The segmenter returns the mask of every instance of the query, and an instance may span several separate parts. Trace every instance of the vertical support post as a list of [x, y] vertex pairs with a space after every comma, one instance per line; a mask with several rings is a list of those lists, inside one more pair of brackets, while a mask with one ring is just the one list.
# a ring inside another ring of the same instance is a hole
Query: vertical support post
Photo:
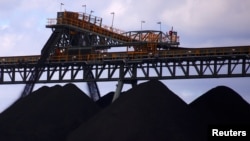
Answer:
[[177, 68], [176, 63], [178, 62], [174, 61], [173, 64], [173, 74], [172, 74], [174, 78], [176, 75], [176, 66]]
[[231, 59], [229, 59], [228, 62], [228, 70], [227, 71], [229, 72], [227, 72], [230, 77], [232, 73], [231, 69], [232, 71], [231, 67], [232, 68], [231, 64], [232, 65]]
[[112, 102], [113, 102], [119, 97], [123, 87], [124, 83], [122, 80], [118, 80], [118, 82], [115, 93], [113, 97]]
[[27, 67], [24, 67], [23, 77], [24, 75], [23, 80], [25, 83], [27, 80]]
[[189, 77], [190, 75], [190, 62], [191, 61], [187, 60], [187, 62], [186, 66], [187, 64], [186, 69], [186, 76]]
[[3, 80], [4, 74], [4, 68], [2, 66], [0, 69], [0, 82], [4, 82], [4, 78]]
[[246, 59], [244, 57], [242, 60], [242, 76], [245, 76], [246, 74]]
[[137, 67], [138, 64], [134, 63], [136, 64], [132, 64], [132, 68], [131, 72], [132, 74], [131, 78], [132, 78], [136, 79], [137, 77], [137, 69], [138, 65]]
[[119, 72], [119, 78], [116, 90], [114, 95], [112, 101], [113, 102], [119, 97], [124, 84], [123, 77], [124, 79], [124, 65], [126, 64], [121, 64], [120, 68], [118, 69], [120, 69]]
[[11, 81], [14, 83], [16, 79], [15, 75], [16, 73], [16, 68], [13, 68], [12, 72], [12, 76]]
[[132, 89], [133, 88], [137, 86], [137, 80], [131, 80]]
[[218, 61], [217, 63], [218, 60], [214, 60], [214, 70], [213, 75], [216, 76], [218, 75], [217, 67], [218, 63], [217, 65]]
[[88, 88], [90, 96], [93, 101], [97, 101], [101, 96], [100, 97], [100, 92], [97, 84], [95, 80], [94, 80], [95, 78], [92, 71], [92, 67], [91, 66], [87, 66], [84, 70], [84, 79], [88, 80], [87, 81]]
[[203, 76], [205, 71], [203, 70], [204, 68], [203, 64], [203, 60], [200, 60], [200, 70], [199, 75], [202, 76]]

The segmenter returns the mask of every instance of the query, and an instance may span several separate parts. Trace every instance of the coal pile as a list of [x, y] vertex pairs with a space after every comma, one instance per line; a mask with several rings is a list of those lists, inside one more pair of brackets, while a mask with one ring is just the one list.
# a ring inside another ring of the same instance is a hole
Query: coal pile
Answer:
[[231, 89], [223, 86], [217, 87], [204, 94], [188, 105], [174, 93], [158, 80], [152, 80], [138, 85], [127, 91], [122, 93], [116, 101], [112, 103], [114, 92], [110, 92], [96, 102], [93, 102], [87, 95], [72, 84], [68, 84], [64, 86], [43, 87], [24, 98], [20, 99], [0, 115], [0, 140], [7, 141], [97, 141], [101, 140], [108, 141], [136, 141], [134, 140], [145, 141], [207, 141], [207, 130], [209, 125], [218, 124], [240, 124], [249, 125], [250, 121], [250, 105], [235, 92]]
[[55, 141], [59, 140], [61, 141], [65, 140], [66, 136], [84, 122], [94, 115], [99, 109], [93, 101], [89, 99], [90, 98], [74, 85], [68, 84], [63, 87], [59, 86], [55, 86], [51, 88], [43, 87], [24, 98], [20, 99], [9, 108], [0, 115], [0, 140], [3, 141]]
[[110, 92], [108, 93], [102, 97], [97, 101], [96, 102], [97, 105], [101, 108], [105, 108], [110, 105], [111, 105], [113, 98], [115, 92]]
[[151, 141], [155, 140], [160, 141], [189, 141], [187, 140], [198, 141], [203, 140], [201, 135], [200, 124], [199, 120], [191, 114], [187, 104], [184, 102], [159, 81], [149, 81], [138, 86], [124, 93], [112, 104], [86, 123], [82, 125], [69, 136], [67, 141], [81, 141], [85, 140], [92, 141], [102, 140], [115, 141], [134, 141], [136, 140]]
[[199, 113], [203, 118], [203, 119], [207, 121], [207, 124], [249, 124], [250, 122], [250, 106], [241, 96], [231, 89], [227, 87], [223, 86], [219, 86], [213, 89], [212, 89], [198, 98], [190, 104], [190, 108], [191, 107]]

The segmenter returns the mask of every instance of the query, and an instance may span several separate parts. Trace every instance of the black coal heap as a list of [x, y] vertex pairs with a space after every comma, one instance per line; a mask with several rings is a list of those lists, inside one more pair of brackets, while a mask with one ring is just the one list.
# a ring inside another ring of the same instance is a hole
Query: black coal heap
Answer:
[[178, 97], [161, 83], [158, 81], [149, 81], [138, 86], [122, 94], [120, 98], [111, 105], [101, 112], [99, 113], [87, 123], [81, 126], [69, 136], [68, 141], [80, 141], [84, 140], [93, 141], [101, 140], [118, 141], [132, 141], [136, 140], [153, 141], [151, 140], [164, 141], [170, 140], [179, 141], [187, 141], [187, 139], [200, 141], [202, 139], [196, 135], [200, 133], [199, 126], [197, 123], [198, 120], [190, 114], [189, 109], [187, 104], [185, 103]]
[[227, 87], [223, 86], [219, 86], [213, 89], [212, 89], [198, 98], [190, 104], [190, 108], [191, 107], [197, 111], [198, 113], [202, 115], [205, 120], [207, 120], [208, 124], [249, 124], [250, 122], [250, 106], [241, 96], [231, 89]]
[[0, 140], [9, 141], [55, 141], [59, 140], [61, 141], [65, 140], [66, 136], [75, 129], [81, 124], [86, 121], [97, 112], [99, 109], [94, 102], [79, 89], [75, 85], [71, 84], [68, 84], [63, 87], [59, 86], [55, 86], [51, 88], [43, 87], [31, 94], [26, 97], [19, 100], [15, 103], [9, 108], [0, 115]]
[[84, 93], [73, 84], [68, 84], [64, 86], [43, 87], [24, 98], [20, 99], [0, 115], [0, 140], [7, 141], [85, 141], [93, 141], [106, 140], [111, 141], [132, 141], [137, 140], [150, 141], [154, 140], [161, 141], [205, 141], [207, 137], [207, 129], [210, 124], [250, 124], [250, 105], [245, 101], [235, 92], [229, 88], [221, 86], [213, 89], [209, 91], [188, 105], [175, 94], [159, 81], [153, 80], [141, 84], [125, 92], [112, 104], [113, 91], [108, 94], [95, 103]]

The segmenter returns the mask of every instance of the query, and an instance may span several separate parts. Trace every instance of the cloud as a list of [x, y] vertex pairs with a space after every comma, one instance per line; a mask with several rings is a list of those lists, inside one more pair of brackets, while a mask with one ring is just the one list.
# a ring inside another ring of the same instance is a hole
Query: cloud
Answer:
[[8, 24], [3, 24], [1, 25], [0, 26], [0, 31], [3, 32], [10, 27], [9, 26]]
[[127, 31], [134, 30], [140, 30], [141, 20], [147, 21], [144, 25], [144, 29], [159, 29], [157, 23], [157, 22], [161, 21], [160, 16], [164, 9], [163, 4], [165, 5], [166, 1], [162, 0], [153, 1], [149, 0], [143, 0], [145, 1], [139, 0], [135, 1], [129, 0], [124, 0], [126, 1], [120, 0], [112, 0], [104, 11], [105, 11], [106, 15], [108, 19], [112, 19], [110, 15], [108, 16], [109, 13], [113, 11], [116, 13], [115, 16], [115, 26], [119, 28], [123, 29]]
[[166, 22], [172, 23], [178, 30], [179, 28], [179, 33], [183, 34], [185, 38], [189, 38], [193, 40], [202, 40], [204, 43], [210, 40], [214, 42], [220, 42], [220, 38], [227, 38], [227, 40], [236, 40], [242, 38], [250, 39], [250, 28], [247, 27], [250, 25], [250, 18], [247, 18], [249, 14], [249, 10], [250, 2], [246, 0], [240, 2], [232, 0], [219, 0], [221, 1], [213, 0], [208, 1], [204, 0], [188, 0], [178, 6], [174, 9], [170, 9], [166, 8], [162, 15]]
[[11, 0], [11, 3], [10, 0], [1, 0], [0, 3], [0, 18], [8, 17], [10, 13], [13, 13], [15, 9], [18, 9], [20, 5], [21, 1], [19, 0]]
[[6, 1], [1, 1], [2, 7], [7, 7], [10, 9], [0, 9], [0, 13], [5, 13], [5, 15], [1, 14], [0, 31], [1, 31], [0, 38], [2, 45], [0, 53], [1, 57], [2, 56], [25, 55], [40, 54], [40, 51], [48, 38], [51, 31], [45, 28], [48, 12], [49, 7], [54, 4], [49, 4], [49, 0], [41, 1], [43, 0], [35, 1], [33, 0], [29, 1], [25, 0], [21, 0], [14, 4]]

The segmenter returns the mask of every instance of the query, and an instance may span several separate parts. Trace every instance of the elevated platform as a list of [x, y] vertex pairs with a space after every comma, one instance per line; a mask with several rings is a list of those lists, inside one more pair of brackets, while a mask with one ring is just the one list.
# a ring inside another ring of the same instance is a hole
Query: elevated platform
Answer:
[[[81, 13], [65, 11], [66, 12], [58, 12], [57, 18], [53, 19], [48, 19], [48, 23], [46, 26], [47, 28], [58, 29], [58, 28], [63, 29], [69, 29], [67, 36], [73, 36], [78, 35], [78, 42], [90, 43], [88, 44], [79, 44], [75, 46], [91, 46], [92, 49], [98, 47], [98, 49], [104, 49], [112, 47], [117, 47], [121, 46], [134, 47], [136, 51], [144, 51], [144, 52], [149, 50], [153, 51], [157, 50], [157, 47], [163, 47], [167, 48], [172, 47], [177, 47], [179, 44], [179, 37], [176, 35], [170, 36], [160, 31], [151, 30], [137, 31], [132, 31], [126, 32], [119, 29], [107, 26], [102, 24], [102, 18], [91, 15], [85, 13]], [[91, 41], [85, 38], [95, 38]], [[79, 41], [79, 36], [84, 37]], [[88, 36], [91, 35], [91, 37]]]

